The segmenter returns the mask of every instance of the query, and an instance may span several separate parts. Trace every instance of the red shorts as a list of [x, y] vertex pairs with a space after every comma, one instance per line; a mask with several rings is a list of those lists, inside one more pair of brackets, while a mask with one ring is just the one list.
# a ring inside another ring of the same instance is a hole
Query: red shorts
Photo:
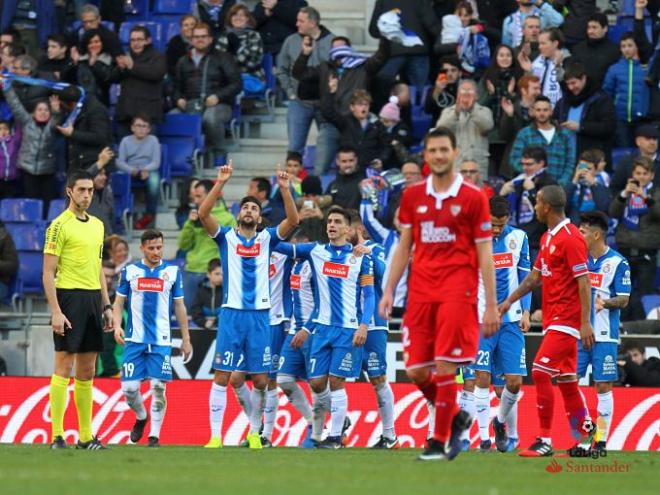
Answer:
[[408, 303], [402, 324], [404, 357], [404, 361], [407, 368], [416, 368], [434, 365], [436, 360], [460, 363], [469, 363], [473, 362], [477, 353], [480, 335], [476, 304], [464, 302], [437, 302], [433, 303]]
[[566, 333], [553, 330], [549, 330], [544, 336], [533, 363], [534, 368], [548, 373], [553, 377], [567, 375], [573, 375], [577, 374], [577, 359], [578, 347], [576, 338]]

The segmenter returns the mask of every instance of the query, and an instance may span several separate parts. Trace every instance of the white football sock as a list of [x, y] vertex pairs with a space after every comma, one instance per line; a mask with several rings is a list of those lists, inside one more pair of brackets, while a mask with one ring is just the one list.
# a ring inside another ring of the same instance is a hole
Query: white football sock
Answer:
[[519, 393], [513, 393], [508, 390], [505, 386], [500, 397], [500, 402], [497, 413], [497, 418], [500, 423], [505, 423], [511, 411], [516, 404], [519, 398]]
[[598, 425], [597, 437], [598, 441], [602, 441], [607, 442], [609, 430], [611, 424], [614, 408], [614, 400], [612, 391], [601, 394], [597, 394], [598, 402], [597, 409], [598, 415], [603, 421], [598, 421]]
[[233, 389], [236, 395], [239, 403], [243, 409], [245, 413], [248, 418], [250, 417], [250, 389], [245, 382], [239, 387]]
[[[463, 390], [460, 395], [459, 402], [459, 407], [463, 410], [469, 414], [470, 418], [474, 419], [476, 415], [476, 410], [475, 393], [469, 391]], [[470, 429], [465, 429], [461, 435], [461, 440], [469, 440], [470, 436]]]
[[427, 400], [428, 418], [428, 427], [427, 438], [433, 438], [435, 433], [434, 429], [435, 425], [435, 406], [432, 402]]
[[490, 417], [490, 388], [485, 388], [475, 387], [474, 393], [475, 401], [476, 417], [479, 429], [480, 440], [485, 441], [490, 439], [489, 427]]
[[165, 390], [166, 385], [165, 382], [155, 379], [151, 379], [150, 383], [152, 394], [151, 406], [150, 411], [151, 415], [150, 422], [150, 432], [149, 436], [159, 438], [162, 425], [163, 422], [167, 404]]
[[509, 438], [514, 438], [518, 439], [519, 438], [517, 426], [518, 426], [518, 402], [516, 402], [511, 409], [508, 414], [506, 420], [507, 430], [507, 434]]
[[279, 397], [279, 393], [277, 388], [271, 390], [267, 390], [266, 395], [264, 413], [263, 422], [264, 420], [264, 426], [262, 436], [269, 440], [271, 440], [277, 412]]
[[140, 381], [134, 380], [129, 381], [122, 381], [121, 386], [125, 399], [128, 405], [135, 413], [138, 420], [143, 420], [147, 418], [147, 413], [143, 403], [143, 399], [140, 390]]
[[280, 377], [278, 374], [278, 384], [285, 394], [293, 406], [310, 425], [313, 419], [312, 409], [306, 396], [303, 390], [295, 381], [294, 377]]
[[345, 418], [347, 414], [348, 399], [345, 389], [330, 391], [331, 411], [331, 430], [329, 436], [335, 437], [339, 437], [341, 436]]
[[259, 389], [253, 386], [253, 388], [250, 393], [250, 415], [249, 417], [250, 427], [249, 433], [258, 433], [262, 425], [262, 417], [265, 407], [266, 389]]
[[327, 412], [330, 412], [331, 408], [330, 399], [330, 391], [328, 387], [325, 390], [319, 393], [312, 392], [313, 403], [312, 406], [313, 413], [312, 432], [312, 437], [314, 440], [321, 441]]
[[211, 389], [209, 399], [211, 434], [212, 438], [221, 438], [222, 425], [227, 403], [227, 387], [213, 383]]
[[385, 381], [385, 382], [378, 384], [375, 388], [380, 416], [381, 418], [384, 437], [392, 440], [396, 438], [394, 427], [394, 395], [389, 382]]

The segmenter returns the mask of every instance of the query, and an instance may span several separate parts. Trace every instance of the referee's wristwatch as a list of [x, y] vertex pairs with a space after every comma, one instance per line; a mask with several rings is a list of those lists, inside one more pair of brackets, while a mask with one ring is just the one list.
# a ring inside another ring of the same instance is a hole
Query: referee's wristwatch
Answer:
[[103, 312], [108, 311], [106, 310], [111, 310], [111, 311], [113, 310], [113, 306], [110, 304], [108, 304], [103, 307]]

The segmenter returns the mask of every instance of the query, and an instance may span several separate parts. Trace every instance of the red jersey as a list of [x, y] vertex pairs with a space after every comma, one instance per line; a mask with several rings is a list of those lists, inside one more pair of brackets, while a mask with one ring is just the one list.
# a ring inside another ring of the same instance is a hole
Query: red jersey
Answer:
[[576, 226], [572, 225], [569, 219], [565, 219], [550, 231], [545, 232], [540, 240], [540, 250], [534, 265], [534, 269], [540, 271], [542, 276], [542, 304], [543, 326], [544, 332], [550, 329], [567, 333], [579, 339], [579, 330], [581, 323], [581, 308], [578, 285], [575, 278], [588, 275], [588, 252], [586, 242]]
[[431, 175], [425, 181], [405, 188], [400, 205], [399, 220], [402, 228], [412, 228], [413, 255], [408, 286], [408, 300], [414, 302], [476, 301], [478, 284], [478, 263], [476, 243], [491, 242], [491, 227], [488, 200], [478, 187], [463, 181], [461, 175], [457, 175], [448, 191], [438, 194], [433, 188]]

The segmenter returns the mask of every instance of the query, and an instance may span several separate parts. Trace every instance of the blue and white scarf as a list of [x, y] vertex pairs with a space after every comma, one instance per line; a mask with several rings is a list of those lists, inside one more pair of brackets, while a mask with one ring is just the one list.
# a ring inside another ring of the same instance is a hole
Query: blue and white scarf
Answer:
[[[642, 216], [648, 213], [649, 209], [645, 199], [636, 194], [630, 194], [626, 207], [623, 214], [622, 222], [630, 231], [640, 231], [640, 220]], [[643, 189], [647, 197], [650, 195], [653, 189], [653, 183], [651, 182]]]
[[364, 64], [368, 57], [365, 55], [354, 51], [352, 47], [345, 45], [332, 48], [329, 53], [329, 60], [336, 62], [344, 69], [354, 69]]

